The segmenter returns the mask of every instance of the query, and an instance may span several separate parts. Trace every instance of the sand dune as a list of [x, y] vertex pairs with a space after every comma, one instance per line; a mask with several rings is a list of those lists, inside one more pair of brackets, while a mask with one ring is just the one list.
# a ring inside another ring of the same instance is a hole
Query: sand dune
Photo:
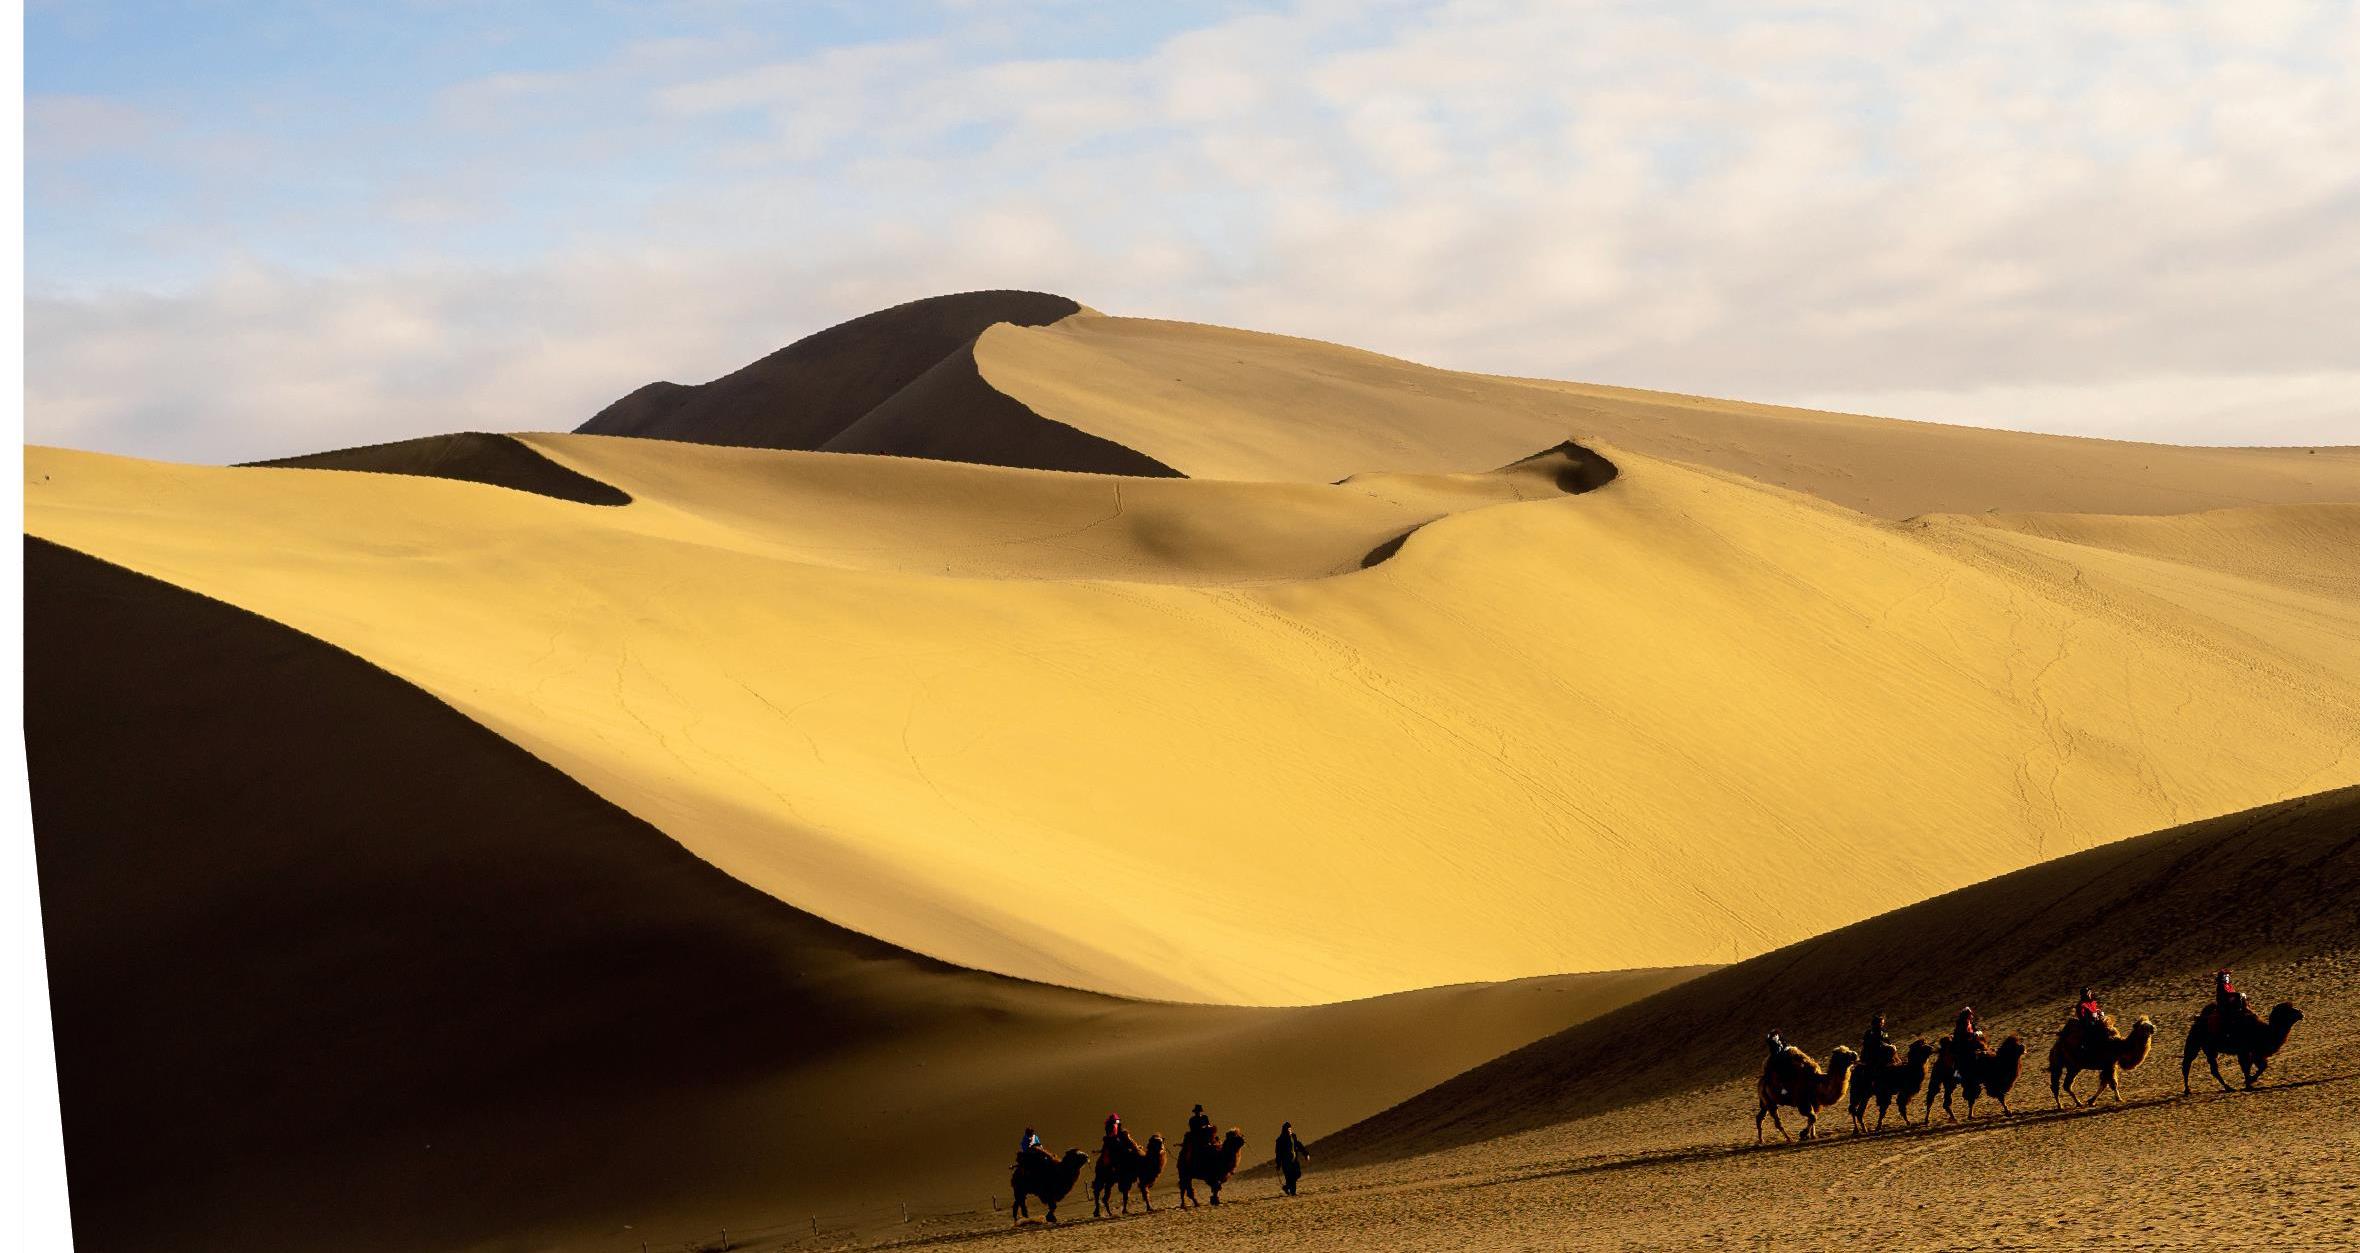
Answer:
[[1292, 1011], [1146, 1005], [958, 970], [833, 927], [739, 884], [497, 736], [393, 677], [282, 626], [42, 542], [28, 544], [28, 743], [78, 1244], [88, 1248], [515, 1248], [754, 1222], [865, 1205], [985, 1203], [1020, 1126], [1033, 1121], [1060, 1143], [1082, 1141], [1110, 1106], [1142, 1128], [1176, 1132], [1192, 1099], [1233, 1120], [1334, 1127], [1491, 1055], [1668, 984], [1682, 972], [1565, 976]]
[[512, 436], [488, 433], [460, 433], [309, 454], [253, 463], [261, 467], [320, 469], [419, 476], [488, 484], [586, 504], [613, 505], [629, 504], [630, 497], [609, 485], [564, 468]]
[[[1282, 336], [1098, 315], [1062, 297], [996, 291], [921, 301], [832, 328], [708, 385], [644, 387], [570, 435], [458, 435], [224, 469], [28, 449], [28, 741], [79, 1236], [95, 1247], [170, 1247], [235, 1232], [241, 1248], [570, 1246], [859, 1205], [987, 1196], [1022, 1123], [1079, 1144], [1109, 1106], [1167, 1133], [1196, 1098], [1263, 1137], [1282, 1116], [1317, 1134], [1407, 1099], [1323, 1147], [1324, 1161], [1456, 1172], [1496, 1142], [1563, 1158], [1570, 1119], [1620, 1105], [1678, 1137], [1748, 1063], [1764, 1012], [1821, 1046], [1873, 1000], [1916, 1029], [1963, 999], [2029, 1015], [2081, 981], [2175, 980], [2218, 959], [2293, 959], [2348, 944], [2360, 717], [2360, 450], [2182, 449], [1980, 431], [1441, 370]], [[2129, 836], [2341, 786], [2346, 791], [2118, 844]], [[1334, 1231], [1415, 1222], [1387, 1200]], [[1702, 965], [1769, 953], [1638, 1002]]]
[[[2360, 1125], [2349, 1116], [2360, 1078], [2360, 789], [2346, 789], [2116, 844], [2014, 874], [1698, 978], [1530, 1046], [1316, 1145], [1303, 1196], [1284, 1199], [1266, 1166], [1230, 1188], [1222, 1209], [1016, 1234], [1028, 1247], [1253, 1249], [1710, 1247], [1742, 1240], [1796, 1249], [2341, 1247], [2353, 1231], [2352, 1183], [2360, 1167]], [[1902, 1038], [1934, 1034], [1970, 999], [1996, 1027], [2037, 1041], [2005, 1117], [1987, 1100], [1973, 1119], [1889, 1130], [1854, 1139], [1841, 1109], [1822, 1116], [1823, 1137], [1810, 1144], [1752, 1144], [1759, 1034], [1775, 1024], [1823, 1058], [1838, 1041], [1856, 1043], [1870, 1011], [1886, 1008]], [[2308, 1011], [2258, 1091], [2220, 1094], [2197, 1061], [2194, 1096], [2182, 1097], [2178, 1042], [2216, 967], [2228, 963], [2264, 1005], [2288, 998]], [[2125, 1021], [2148, 1014], [2160, 1028], [2149, 1059], [2122, 1077], [2123, 1101], [2054, 1109], [2040, 1065], [2047, 1038], [2085, 982]], [[941, 1240], [963, 1245], [1006, 1229], [983, 1216], [947, 1228]]]
[[1470, 472], [1567, 439], [1604, 442], [1625, 451], [1719, 468], [1889, 519], [1934, 512], [2062, 510], [2116, 513], [2173, 513], [2232, 506], [2360, 499], [2360, 449], [2217, 449], [2126, 443], [1906, 422], [1582, 384], [1502, 378], [1440, 370], [1341, 346], [1234, 329], [1081, 313], [1041, 327], [997, 326], [984, 333], [975, 350], [985, 379], [1036, 413], [1138, 450], [1192, 477], [1329, 480], [1374, 469]]
[[[526, 436], [532, 449], [633, 498], [619, 510], [418, 477], [168, 466], [36, 449], [27, 462], [30, 532], [249, 609], [368, 658], [502, 734], [744, 882], [833, 923], [960, 965], [1126, 995], [1251, 1003], [1309, 1002], [1560, 971], [1699, 964], [1754, 953], [2023, 864], [2185, 820], [2360, 779], [2360, 654], [2328, 646], [2360, 617], [2349, 589], [2311, 592], [2312, 634], [2286, 644], [2277, 600], [2157, 595], [2123, 553], [1955, 519], [1890, 525], [1727, 473], [1600, 447], [1621, 474], [1595, 490], [1566, 495], [1547, 461], [1488, 476], [1365, 476], [1331, 487], [1101, 477], [579, 437]], [[2256, 527], [2254, 561], [2294, 563], [2311, 529]], [[1796, 849], [1870, 847], [1834, 876]], [[1391, 557], [1364, 570], [1355, 559], [1414, 529]], [[1108, 935], [1110, 901], [1142, 934]], [[2349, 505], [2302, 508], [2341, 527]]]
[[700, 385], [652, 382], [610, 405], [579, 428], [585, 433], [650, 437], [739, 446], [804, 449], [820, 447], [995, 324], [1034, 325], [1052, 322], [1083, 309], [1068, 298], [1032, 292], [982, 291], [927, 298], [882, 310], [815, 333], [728, 375]]
[[1759, 1070], [1759, 1056], [1745, 1047], [1774, 1025], [1823, 1058], [1837, 1043], [1856, 1043], [1869, 1012], [1886, 1011], [1899, 1037], [1939, 1035], [1962, 1004], [1979, 1007], [1994, 1033], [2017, 1032], [2039, 1043], [2036, 1064], [2081, 985], [2103, 987], [2119, 1014], [2150, 1013], [2164, 1030], [2172, 1087], [2178, 1087], [2176, 1046], [2214, 968], [2277, 965], [2360, 947], [2360, 788], [2349, 787], [2135, 838], [2024, 869], [1713, 972], [1479, 1067], [1321, 1143], [1331, 1164], [1397, 1158], [1556, 1124], [1707, 1084], [1749, 1078]]

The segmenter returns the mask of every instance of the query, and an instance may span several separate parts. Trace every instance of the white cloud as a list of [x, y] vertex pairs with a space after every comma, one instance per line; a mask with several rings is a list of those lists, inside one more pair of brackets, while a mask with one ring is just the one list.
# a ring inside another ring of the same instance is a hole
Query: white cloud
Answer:
[[[647, 378], [707, 378], [829, 321], [917, 295], [981, 285], [1049, 287], [1111, 311], [1208, 320], [1338, 340], [1445, 365], [2086, 433], [2213, 442], [2360, 442], [2352, 388], [2360, 351], [2360, 103], [2338, 56], [2360, 50], [2360, 8], [2250, 5], [1701, 6], [1465, 0], [1430, 4], [1312, 4], [1210, 24], [1129, 57], [986, 56], [953, 33], [748, 65], [737, 39], [651, 41], [589, 72], [496, 76], [444, 96], [445, 120], [526, 116], [514, 137], [381, 189], [360, 232], [455, 230], [483, 168], [499, 169], [507, 228], [531, 233], [497, 274], [441, 262], [244, 273], [173, 293], [28, 302], [29, 427], [34, 438], [218, 460], [458, 427], [564, 427]], [[573, 115], [582, 133], [538, 131]]]

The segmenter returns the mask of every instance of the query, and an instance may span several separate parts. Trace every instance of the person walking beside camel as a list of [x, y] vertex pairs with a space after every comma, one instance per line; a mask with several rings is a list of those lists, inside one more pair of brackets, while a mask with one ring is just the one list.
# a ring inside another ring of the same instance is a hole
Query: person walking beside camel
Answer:
[[1284, 1194], [1291, 1197], [1297, 1195], [1297, 1185], [1303, 1170], [1303, 1163], [1309, 1156], [1308, 1151], [1293, 1131], [1291, 1122], [1285, 1122], [1276, 1141], [1275, 1160], [1282, 1175]]

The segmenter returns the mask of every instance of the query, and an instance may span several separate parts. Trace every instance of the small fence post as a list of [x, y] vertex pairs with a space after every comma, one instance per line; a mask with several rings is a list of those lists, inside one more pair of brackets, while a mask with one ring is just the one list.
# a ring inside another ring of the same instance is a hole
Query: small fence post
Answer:
[[900, 1202], [901, 1220], [904, 1224], [910, 1222], [910, 1217], [908, 1207], [906, 1201]]

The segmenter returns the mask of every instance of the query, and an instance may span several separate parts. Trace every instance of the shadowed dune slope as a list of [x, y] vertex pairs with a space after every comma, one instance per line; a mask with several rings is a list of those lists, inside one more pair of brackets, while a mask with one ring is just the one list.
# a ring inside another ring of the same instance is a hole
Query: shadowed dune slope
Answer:
[[351, 448], [250, 463], [258, 467], [312, 469], [423, 476], [492, 485], [585, 504], [620, 505], [629, 503], [630, 497], [610, 486], [559, 465], [508, 434], [467, 432]]
[[985, 382], [977, 370], [972, 345], [962, 345], [893, 395], [820, 445], [827, 451], [884, 454], [983, 464], [1136, 476], [1173, 477], [1178, 472], [1148, 456], [1063, 423], [1047, 420]]
[[984, 380], [1038, 414], [1128, 447], [1192, 477], [1328, 481], [1369, 470], [1474, 471], [1567, 439], [1604, 442], [1625, 451], [1710, 466], [1890, 519], [1932, 512], [2064, 510], [2115, 513], [2170, 513], [2241, 505], [2360, 500], [2360, 449], [2214, 449], [2126, 443], [1897, 421], [1619, 388], [1452, 372], [1331, 344], [1236, 329], [1082, 313], [1042, 327], [991, 327], [975, 347]]
[[816, 333], [719, 379], [690, 387], [668, 382], [650, 383], [608, 406], [578, 428], [582, 433], [635, 436], [724, 445], [793, 449], [817, 449], [996, 323], [1040, 326], [1081, 311], [1081, 305], [1062, 296], [1020, 291], [980, 291], [926, 298], [869, 314]]
[[[1869, 1013], [1885, 1011], [1898, 1029], [1943, 1020], [1967, 1003], [1989, 1011], [2047, 1004], [2054, 1016], [1990, 1021], [1993, 1033], [2024, 1033], [2034, 1071], [2075, 990], [2185, 974], [2189, 1002], [2198, 999], [2209, 970], [2307, 958], [2360, 945], [2360, 788], [2349, 787], [2146, 835], [2047, 862], [1731, 965], [1478, 1067], [1320, 1143], [1321, 1160], [1332, 1165], [1425, 1153], [1575, 1119], [1684, 1089], [1745, 1077], [1760, 1064], [1752, 1044], [1774, 1026], [1817, 1056], [1858, 1039]], [[1797, 849], [1839, 875], [1851, 853], [1840, 843]], [[2158, 1015], [2158, 1053], [2175, 1052], [2187, 1022]]]
[[1060, 1144], [1085, 1142], [1108, 1108], [1174, 1135], [1191, 1100], [1252, 1128], [1337, 1125], [1505, 1049], [1684, 978], [1678, 971], [1545, 978], [1288, 1011], [1136, 1003], [955, 969], [826, 924], [736, 881], [475, 722], [369, 664], [270, 621], [39, 541], [27, 542], [26, 731], [77, 1244], [92, 1249], [526, 1248], [739, 1226], [864, 1204], [981, 1202], [1005, 1186], [1002, 1165], [1028, 1121]]
[[[1955, 518], [1886, 523], [1732, 474], [1609, 448], [1560, 450], [1492, 474], [1359, 476], [1339, 485], [1128, 478], [574, 436], [528, 436], [533, 450], [633, 497], [614, 510], [437, 479], [180, 466], [38, 449], [28, 451], [28, 531], [245, 608], [353, 652], [434, 694], [749, 885], [829, 922], [962, 965], [1129, 996], [1281, 1005], [1564, 971], [1695, 965], [1759, 952], [2048, 857], [2360, 779], [2360, 649], [2360, 586], [2212, 583], [2216, 537], [2108, 548]], [[2235, 542], [2253, 569], [2299, 569], [2304, 549], [2360, 528], [2360, 505], [2300, 505], [2301, 522], [2243, 525]], [[2201, 514], [2149, 527], [2220, 529]], [[1137, 930], [1108, 928], [1113, 901]]]

